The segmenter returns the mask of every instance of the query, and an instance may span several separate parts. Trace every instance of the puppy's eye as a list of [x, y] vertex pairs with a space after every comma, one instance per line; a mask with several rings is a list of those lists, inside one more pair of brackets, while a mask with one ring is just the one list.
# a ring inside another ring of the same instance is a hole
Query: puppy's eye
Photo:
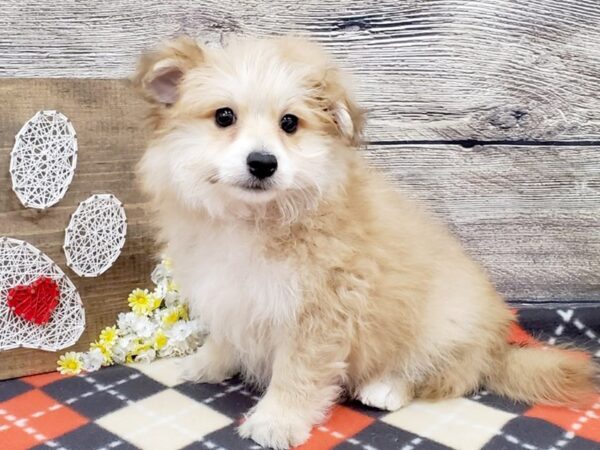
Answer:
[[231, 108], [224, 107], [226, 108], [220, 108], [216, 110], [215, 115], [215, 121], [218, 126], [223, 128], [228, 127], [234, 124], [236, 120], [235, 114]]
[[298, 125], [298, 117], [292, 114], [286, 114], [281, 118], [280, 125], [281, 129], [285, 132], [289, 134], [290, 134], [294, 133], [297, 129]]

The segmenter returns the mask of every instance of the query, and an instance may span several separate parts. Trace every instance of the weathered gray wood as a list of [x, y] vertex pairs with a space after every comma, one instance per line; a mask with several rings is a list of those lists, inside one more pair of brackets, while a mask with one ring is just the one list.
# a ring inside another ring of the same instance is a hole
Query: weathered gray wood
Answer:
[[400, 188], [406, 188], [408, 194], [425, 202], [435, 214], [450, 225], [472, 255], [487, 268], [500, 291], [511, 301], [600, 301], [600, 148], [531, 146], [477, 146], [469, 150], [458, 146], [410, 146], [378, 145], [369, 147], [364, 155], [372, 166], [384, 171]]
[[322, 42], [356, 75], [360, 100], [370, 111], [369, 138], [374, 141], [391, 140], [489, 139], [600, 140], [600, 8], [597, 0], [344, 0], [332, 2], [309, 0], [301, 2], [244, 0], [235, 2], [184, 0], [117, 0], [109, 2], [77, 1], [3, 0], [0, 18], [0, 77], [93, 77], [116, 78], [129, 75], [139, 52], [163, 39], [182, 33], [189, 33], [204, 41], [219, 42], [232, 33], [259, 35], [290, 33], [305, 35]]

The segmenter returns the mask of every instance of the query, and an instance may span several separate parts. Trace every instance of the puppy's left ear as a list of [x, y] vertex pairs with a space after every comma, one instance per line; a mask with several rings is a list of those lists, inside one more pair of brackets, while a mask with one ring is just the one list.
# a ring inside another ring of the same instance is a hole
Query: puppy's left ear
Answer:
[[358, 145], [361, 141], [364, 122], [364, 111], [357, 105], [349, 88], [351, 84], [347, 76], [335, 63], [329, 54], [317, 43], [293, 36], [289, 36], [279, 39], [278, 43], [282, 54], [285, 58], [299, 65], [300, 69], [304, 74], [306, 83], [315, 106], [323, 113], [321, 116], [333, 133], [345, 140], [352, 145]]
[[187, 36], [183, 36], [168, 42], [158, 49], [142, 56], [139, 62], [137, 72], [133, 80], [136, 86], [150, 102], [156, 105], [171, 105], [176, 102], [179, 97], [179, 84], [189, 70], [202, 64], [204, 57], [203, 51], [193, 38]]
[[329, 101], [330, 114], [333, 114], [333, 119], [339, 133], [353, 145], [359, 145], [362, 138], [364, 123], [364, 111], [356, 103], [345, 79], [345, 76], [336, 68], [327, 71], [323, 84], [325, 95]]

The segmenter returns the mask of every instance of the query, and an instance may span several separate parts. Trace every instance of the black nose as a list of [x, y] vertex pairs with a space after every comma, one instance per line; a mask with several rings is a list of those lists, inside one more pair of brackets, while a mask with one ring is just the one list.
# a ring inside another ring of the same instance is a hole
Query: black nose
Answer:
[[262, 179], [267, 178], [273, 175], [277, 168], [277, 160], [275, 156], [269, 153], [263, 152], [251, 152], [247, 158], [247, 164], [249, 172], [257, 178]]

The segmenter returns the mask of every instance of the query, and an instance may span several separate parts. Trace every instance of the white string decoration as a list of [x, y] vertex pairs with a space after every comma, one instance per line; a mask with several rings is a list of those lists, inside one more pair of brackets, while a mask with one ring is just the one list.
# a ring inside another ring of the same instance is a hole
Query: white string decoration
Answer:
[[[4, 237], [0, 237], [0, 351], [20, 347], [32, 348], [52, 351], [56, 351], [75, 344], [83, 332], [85, 325], [85, 315], [81, 299], [74, 285], [56, 264], [45, 254], [29, 243], [15, 239]], [[41, 277], [47, 277], [53, 280], [58, 286], [60, 292], [58, 302], [47, 323], [40, 325], [22, 318], [9, 308], [7, 299], [10, 291], [18, 286], [31, 285]]]
[[75, 130], [67, 117], [57, 111], [39, 111], [27, 122], [23, 126], [16, 136], [15, 144], [11, 153], [10, 169], [13, 190], [23, 205], [30, 208], [45, 209], [55, 204], [63, 198], [73, 178], [77, 159], [77, 140]]
[[98, 194], [92, 196], [80, 203], [77, 209], [73, 214], [65, 233], [64, 249], [68, 266], [80, 276], [93, 277], [100, 275], [110, 268], [119, 256], [124, 245], [127, 227], [125, 211], [120, 201], [111, 194]]

